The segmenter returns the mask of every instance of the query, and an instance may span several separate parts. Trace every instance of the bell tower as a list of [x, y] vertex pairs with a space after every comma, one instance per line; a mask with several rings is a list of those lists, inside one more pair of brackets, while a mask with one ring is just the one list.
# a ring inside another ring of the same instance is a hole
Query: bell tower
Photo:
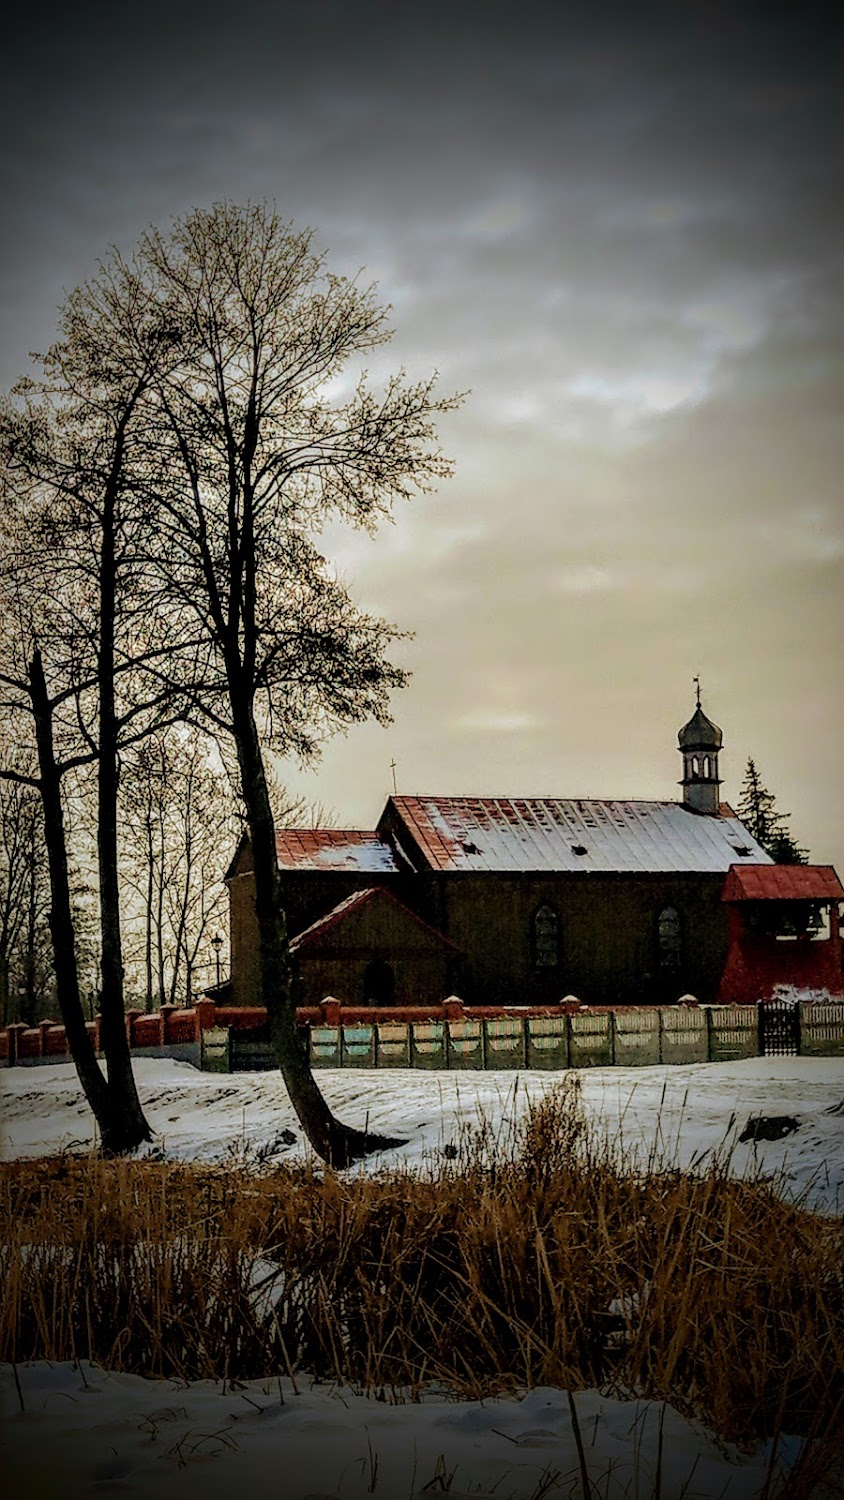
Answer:
[[722, 730], [704, 714], [701, 705], [700, 681], [696, 676], [694, 680], [696, 691], [696, 706], [694, 714], [678, 733], [679, 750], [683, 758], [683, 777], [680, 784], [683, 790], [683, 805], [699, 813], [717, 816], [720, 804], [720, 783], [718, 757], [722, 744]]

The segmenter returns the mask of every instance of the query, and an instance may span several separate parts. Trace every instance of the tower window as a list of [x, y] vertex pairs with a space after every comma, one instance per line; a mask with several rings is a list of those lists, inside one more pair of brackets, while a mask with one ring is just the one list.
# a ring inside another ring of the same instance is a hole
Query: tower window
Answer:
[[544, 904], [538, 908], [533, 917], [532, 931], [535, 968], [546, 969], [556, 968], [559, 963], [559, 920], [556, 912], [550, 905]]
[[671, 906], [663, 908], [658, 917], [657, 928], [659, 963], [662, 970], [675, 970], [680, 967], [682, 956], [682, 926], [679, 912]]

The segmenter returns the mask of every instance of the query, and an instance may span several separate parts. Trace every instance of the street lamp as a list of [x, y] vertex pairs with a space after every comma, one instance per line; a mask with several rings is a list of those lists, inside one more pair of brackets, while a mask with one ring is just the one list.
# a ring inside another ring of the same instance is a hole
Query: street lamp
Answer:
[[216, 987], [219, 991], [221, 980], [221, 951], [223, 944], [223, 938], [219, 933], [215, 933], [211, 940], [211, 944], [215, 951], [216, 971]]

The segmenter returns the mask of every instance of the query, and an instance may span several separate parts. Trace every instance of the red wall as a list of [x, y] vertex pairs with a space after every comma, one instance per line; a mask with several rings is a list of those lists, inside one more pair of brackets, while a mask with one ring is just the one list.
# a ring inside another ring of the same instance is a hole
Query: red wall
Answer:
[[844, 996], [844, 986], [837, 916], [831, 923], [830, 938], [817, 940], [806, 937], [779, 940], [768, 935], [747, 931], [740, 905], [728, 904], [729, 942], [727, 957], [717, 996], [717, 1003], [753, 1003], [771, 998], [776, 986], [788, 984], [801, 989], [826, 990], [833, 996]]

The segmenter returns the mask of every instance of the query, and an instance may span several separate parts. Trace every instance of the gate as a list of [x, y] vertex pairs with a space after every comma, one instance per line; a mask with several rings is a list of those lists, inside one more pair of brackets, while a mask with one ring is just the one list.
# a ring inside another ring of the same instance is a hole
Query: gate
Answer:
[[765, 1056], [782, 1055], [799, 1055], [800, 1047], [800, 1019], [798, 1002], [785, 999], [773, 999], [759, 1003], [760, 1053]]

